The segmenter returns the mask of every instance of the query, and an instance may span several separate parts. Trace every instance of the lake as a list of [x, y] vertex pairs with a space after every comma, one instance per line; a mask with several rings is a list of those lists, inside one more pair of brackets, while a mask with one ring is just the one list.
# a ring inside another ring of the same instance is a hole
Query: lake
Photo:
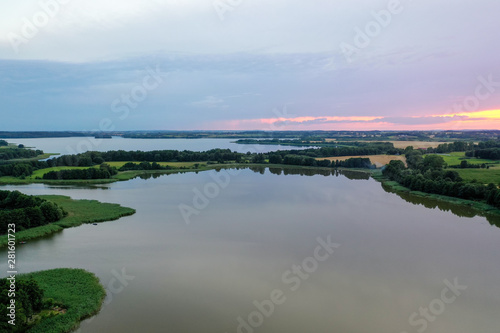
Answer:
[[249, 152], [247, 151], [262, 153], [279, 150], [290, 150], [310, 148], [312, 147], [302, 147], [271, 145], [247, 145], [234, 143], [235, 139], [134, 139], [115, 136], [111, 139], [96, 139], [92, 137], [43, 138], [31, 139], [4, 139], [10, 143], [22, 144], [28, 147], [42, 150], [46, 153], [71, 154], [81, 153], [87, 151], [99, 151], [120, 150], [133, 151], [140, 150], [144, 151], [161, 150], [180, 150], [203, 151], [217, 148], [226, 149], [243, 153]]
[[18, 265], [21, 272], [63, 267], [83, 268], [95, 273], [108, 290], [106, 304], [98, 315], [82, 323], [80, 332], [219, 332], [268, 332], [411, 333], [415, 332], [456, 333], [497, 333], [499, 325], [500, 281], [500, 229], [489, 224], [485, 217], [459, 217], [450, 211], [426, 208], [420, 200], [413, 203], [383, 189], [380, 183], [356, 173], [324, 175], [301, 171], [258, 168], [164, 175], [149, 179], [137, 179], [96, 187], [80, 188], [39, 184], [1, 187], [30, 194], [62, 194], [78, 199], [89, 199], [117, 203], [137, 209], [137, 214], [116, 221], [67, 229], [53, 236], [19, 246], [17, 251]]

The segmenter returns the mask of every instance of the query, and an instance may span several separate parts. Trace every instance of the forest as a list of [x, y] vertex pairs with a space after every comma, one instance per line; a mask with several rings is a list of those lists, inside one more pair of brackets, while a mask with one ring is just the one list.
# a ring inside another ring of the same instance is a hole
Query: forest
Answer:
[[471, 151], [467, 151], [466, 154], [467, 157], [475, 157], [483, 159], [500, 160], [500, 148], [487, 148], [483, 149], [478, 149]]
[[44, 199], [34, 196], [25, 195], [18, 191], [0, 191], [0, 234], [6, 234], [8, 230], [8, 224], [12, 223], [16, 224], [16, 232], [27, 229], [44, 225], [58, 221], [66, 215], [68, 214], [57, 205]]
[[0, 149], [0, 160], [7, 160], [23, 158], [32, 158], [43, 154], [43, 150], [36, 150], [21, 148], [4, 148]]
[[74, 169], [55, 171], [51, 171], [43, 175], [43, 179], [54, 180], [58, 180], [93, 179], [109, 179], [112, 175], [118, 174], [116, 168], [112, 168], [103, 163], [99, 169], [95, 168], [79, 169]]

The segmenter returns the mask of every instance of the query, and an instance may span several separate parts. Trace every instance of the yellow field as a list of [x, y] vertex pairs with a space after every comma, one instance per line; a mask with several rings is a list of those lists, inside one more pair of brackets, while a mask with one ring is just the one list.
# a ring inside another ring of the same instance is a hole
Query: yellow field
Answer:
[[409, 146], [413, 146], [415, 149], [420, 148], [436, 148], [436, 147], [441, 144], [448, 143], [450, 142], [439, 142], [419, 141], [387, 141], [393, 143], [395, 148], [401, 148], [403, 149]]
[[406, 160], [404, 155], [397, 156], [393, 155], [366, 155], [364, 156], [341, 156], [333, 157], [321, 158], [317, 158], [317, 160], [327, 160], [334, 161], [338, 160], [341, 161], [346, 160], [350, 158], [369, 158], [371, 162], [372, 163], [376, 165], [377, 167], [381, 167], [387, 164], [392, 160], [398, 160], [402, 161], [406, 164]]

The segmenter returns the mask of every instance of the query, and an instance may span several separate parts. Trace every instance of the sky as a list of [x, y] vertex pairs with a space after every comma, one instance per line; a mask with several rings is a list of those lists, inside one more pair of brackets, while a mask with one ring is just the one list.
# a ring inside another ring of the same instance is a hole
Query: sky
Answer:
[[499, 60], [500, 2], [496, 0], [441, 0], [435, 1], [409, 0], [37, 0], [0, 3], [0, 130], [20, 131], [37, 130], [311, 130], [439, 130], [500, 129], [500, 68]]

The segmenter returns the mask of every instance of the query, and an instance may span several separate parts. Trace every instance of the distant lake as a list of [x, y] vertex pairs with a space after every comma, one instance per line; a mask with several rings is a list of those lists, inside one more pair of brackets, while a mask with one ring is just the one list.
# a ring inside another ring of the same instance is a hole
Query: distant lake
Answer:
[[262, 153], [279, 150], [287, 150], [304, 149], [308, 147], [278, 146], [280, 145], [247, 145], [232, 143], [237, 139], [136, 139], [117, 137], [110, 139], [96, 139], [93, 137], [69, 137], [67, 138], [48, 138], [26, 139], [5, 139], [10, 143], [23, 144], [27, 147], [31, 147], [42, 150], [46, 153], [73, 154], [80, 153], [87, 151], [98, 151], [121, 150], [131, 151], [140, 150], [144, 151], [161, 150], [180, 150], [203, 151], [219, 148], [245, 153], [249, 151]]
[[[290, 169], [244, 169], [226, 178], [226, 171], [211, 171], [158, 176], [148, 179], [135, 179], [92, 188], [54, 187], [41, 184], [1, 187], [30, 194], [62, 194], [78, 199], [94, 199], [136, 208], [137, 214], [116, 221], [67, 229], [51, 237], [19, 246], [17, 252], [19, 270], [23, 272], [61, 267], [78, 267], [94, 272], [110, 291], [108, 303], [96, 317], [82, 323], [81, 332], [193, 332], [216, 333], [252, 332], [323, 333], [413, 333], [424, 327], [427, 333], [495, 333], [499, 331], [500, 277], [500, 230], [481, 216], [463, 217], [438, 209], [436, 205], [386, 192], [379, 182], [357, 173], [324, 175]], [[187, 224], [178, 207], [191, 207], [198, 212], [190, 215]], [[322, 245], [326, 242], [336, 243], [330, 254]], [[428, 320], [418, 312], [429, 307]], [[279, 302], [271, 308], [268, 301], [272, 296]], [[451, 283], [459, 286], [454, 292], [448, 288]], [[145, 140], [152, 145], [158, 140]], [[0, 254], [6, 259], [6, 250]]]

